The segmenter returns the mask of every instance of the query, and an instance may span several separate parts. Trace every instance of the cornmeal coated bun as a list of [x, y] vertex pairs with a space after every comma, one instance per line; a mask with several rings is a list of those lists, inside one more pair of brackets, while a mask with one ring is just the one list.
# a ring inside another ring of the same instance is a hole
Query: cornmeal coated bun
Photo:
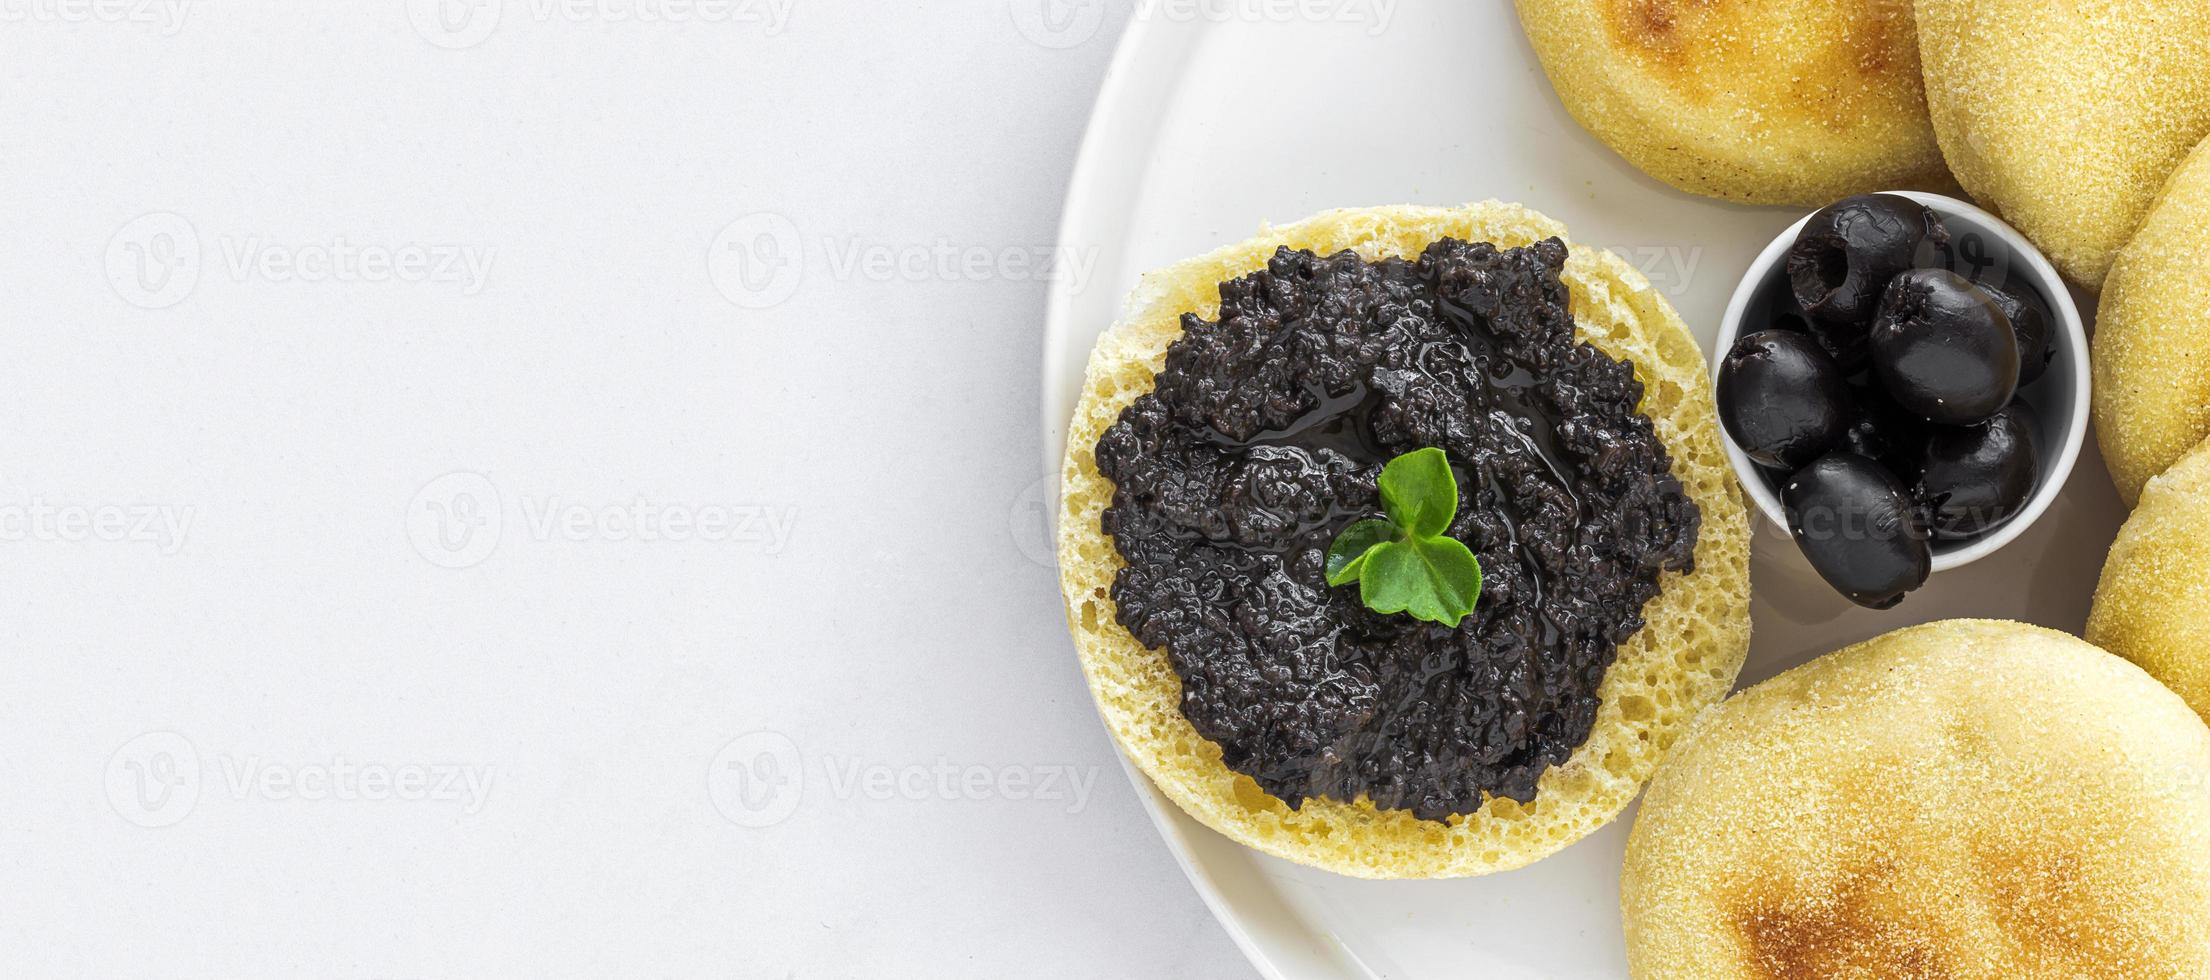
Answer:
[[2106, 283], [2092, 348], [2094, 425], [2104, 458], [2121, 494], [2129, 504], [2137, 500], [2145, 483], [2210, 435], [2210, 141], [2197, 147], [2163, 190], [2137, 234], [2119, 254]]
[[1693, 574], [1667, 573], [1644, 612], [1648, 625], [1623, 645], [1598, 691], [1602, 704], [1590, 738], [1566, 763], [1543, 774], [1533, 804], [1493, 798], [1480, 811], [1438, 823], [1356, 802], [1311, 798], [1295, 811], [1222, 763], [1220, 746], [1201, 738], [1179, 709], [1181, 684], [1163, 650], [1145, 648], [1118, 624], [1108, 589], [1124, 562], [1099, 523], [1114, 488], [1095, 468], [1094, 445], [1132, 401], [1151, 390], [1184, 312], [1217, 316], [1220, 283], [1260, 271], [1279, 246], [1412, 259], [1445, 236], [1513, 248], [1567, 233], [1562, 225], [1521, 206], [1491, 202], [1459, 208], [1403, 207], [1332, 211], [1146, 276], [1121, 319], [1099, 339], [1089, 364], [1083, 397], [1069, 425], [1058, 551], [1070, 629], [1103, 718], [1125, 751], [1165, 794], [1195, 818], [1238, 842], [1288, 860], [1367, 879], [1471, 876], [1516, 868], [1553, 853], [1608, 822], [1631, 800], [1687, 722], [1730, 690], [1746, 655], [1749, 638], [1749, 524], [1743, 499], [1724, 454], [1713, 394], [1697, 344], [1670, 306], [1630, 264], [1607, 252], [1573, 245], [1563, 275], [1581, 339], [1632, 363], [1646, 390], [1641, 407], [1672, 456], [1674, 473], [1703, 511]]
[[1929, 106], [1942, 151], [1962, 186], [2029, 237], [2069, 279], [2087, 288], [2099, 288], [2117, 251], [2140, 225], [2153, 200], [2185, 155], [2210, 132], [2210, 7], [2197, 0], [1916, 0], [1917, 21]]
[[1929, 122], [1909, 0], [1516, 0], [1521, 23], [1566, 109], [1589, 131], [1645, 173], [1683, 190], [1739, 202], [1817, 207], [1853, 194], [1896, 189], [1942, 190], [1953, 187]]
[[1631, 973], [1647, 980], [1766, 978], [1969, 980], [2210, 977], [2210, 727], [2142, 670], [2067, 634], [2014, 623], [1953, 620], [1906, 629], [1835, 653], [1747, 690], [1700, 719], [1654, 778], [1630, 838], [1621, 891]]
[[2149, 481], [2136, 510], [2121, 529], [2103, 570], [2087, 627], [2087, 639], [2137, 664], [2179, 694], [2202, 716], [2210, 720], [2210, 443], [2204, 443], [2163, 474]]

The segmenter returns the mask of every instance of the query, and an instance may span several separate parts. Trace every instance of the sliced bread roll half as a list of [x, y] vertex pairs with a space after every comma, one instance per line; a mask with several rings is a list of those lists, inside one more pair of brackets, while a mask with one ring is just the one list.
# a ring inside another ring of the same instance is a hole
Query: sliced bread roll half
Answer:
[[1089, 364], [1083, 397], [1070, 423], [1063, 475], [1058, 550], [1070, 628], [1102, 716], [1124, 750], [1167, 796], [1198, 820], [1244, 845], [1306, 865], [1367, 879], [1471, 876], [1520, 867], [1557, 851], [1605, 824], [1625, 807], [1690, 720], [1729, 692], [1745, 659], [1749, 635], [1749, 524], [1743, 498], [1726, 460], [1711, 387], [1699, 347], [1673, 309], [1632, 266], [1608, 252], [1573, 245], [1563, 273], [1579, 338], [1632, 365], [1645, 390], [1641, 407], [1672, 458], [1674, 473], [1703, 512], [1693, 573], [1665, 573], [1659, 595], [1643, 607], [1647, 625], [1621, 646], [1598, 691], [1602, 705], [1592, 733], [1567, 762], [1546, 771], [1531, 804], [1491, 796], [1478, 812], [1434, 821], [1356, 801], [1310, 798], [1294, 809], [1222, 763], [1222, 748], [1200, 736], [1180, 710], [1181, 682], [1163, 650], [1146, 648], [1118, 623], [1110, 588], [1124, 561], [1099, 524], [1115, 489], [1096, 466], [1095, 446], [1125, 408], [1152, 388], [1186, 312], [1209, 318], [1219, 313], [1219, 284], [1259, 271], [1282, 246], [1329, 254], [1349, 250], [1369, 260], [1415, 257], [1444, 237], [1515, 248], [1567, 233], [1561, 224], [1518, 205], [1490, 202], [1458, 208], [1398, 207], [1329, 212], [1146, 276], [1119, 322], [1099, 339]]
[[1698, 721], [1652, 782], [1631, 836], [1621, 887], [1631, 974], [1644, 980], [1766, 978], [2167, 978], [2210, 977], [2210, 727], [2142, 670], [2067, 634], [2014, 622], [1948, 621], [1907, 628], [1830, 654], [1737, 695]]

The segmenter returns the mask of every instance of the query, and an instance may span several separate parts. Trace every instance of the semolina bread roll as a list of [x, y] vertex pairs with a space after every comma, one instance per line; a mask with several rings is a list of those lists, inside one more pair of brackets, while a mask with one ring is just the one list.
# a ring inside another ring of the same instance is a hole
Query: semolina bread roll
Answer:
[[1685, 191], [1746, 203], [1816, 207], [1853, 194], [1894, 189], [1942, 190], [1952, 186], [1927, 114], [1909, 0], [1715, 0], [1516, 0], [1523, 27], [1567, 110], [1589, 131], [1644, 172]]
[[2087, 627], [2087, 639], [2137, 664], [2179, 694], [2201, 715], [2210, 720], [2210, 442], [2206, 442], [2158, 477], [2150, 479], [2135, 512], [2122, 527], [2103, 570]]
[[1630, 840], [1621, 891], [1632, 974], [1649, 980], [1755, 978], [2189, 978], [2210, 976], [2210, 728], [2141, 670], [2070, 635], [2014, 623], [1951, 621], [1910, 628], [1840, 651], [1743, 692], [1700, 719], [1654, 777]]
[[1068, 433], [1058, 547], [1070, 629], [1104, 720], [1124, 750], [1167, 796], [1200, 821], [1238, 842], [1299, 863], [1366, 878], [1418, 878], [1474, 875], [1515, 868], [1554, 852], [1609, 821], [1631, 800], [1686, 722], [1729, 690], [1745, 658], [1749, 635], [1748, 518], [1724, 453], [1710, 385], [1697, 344], [1668, 304], [1631, 265], [1604, 251], [1572, 247], [1563, 274], [1579, 336], [1613, 357], [1631, 361], [1645, 389], [1641, 407], [1673, 460], [1673, 471], [1703, 513], [1693, 573], [1665, 573], [1661, 593], [1642, 608], [1647, 625], [1621, 645], [1597, 692], [1601, 704], [1592, 734], [1566, 762], [1542, 773], [1531, 805], [1491, 796], [1478, 812], [1437, 821], [1357, 802], [1311, 797], [1295, 810], [1222, 762], [1222, 747], [1200, 736], [1180, 708], [1181, 682], [1163, 650], [1146, 648], [1118, 623], [1110, 589], [1124, 561], [1099, 524], [1115, 489], [1098, 471], [1094, 447], [1130, 403], [1151, 390], [1185, 314], [1216, 316], [1222, 283], [1263, 269], [1279, 246], [1366, 257], [1413, 257], [1446, 236], [1514, 248], [1566, 233], [1562, 225], [1517, 205], [1490, 202], [1461, 208], [1398, 207], [1330, 212], [1151, 274], [1133, 295], [1122, 319], [1098, 340]]
[[2103, 456], [2122, 497], [2130, 504], [2139, 498], [2143, 486], [2210, 434], [2210, 140], [2197, 147], [2165, 187], [2138, 232], [2118, 255], [2105, 286], [2092, 347], [2094, 421]]
[[1998, 212], [2042, 249], [2067, 278], [2088, 289], [2100, 288], [2115, 254], [2140, 225], [2157, 193], [2188, 151], [2210, 133], [2210, 10], [2197, 0], [1916, 0], [1918, 39], [1932, 120], [1947, 162], [1966, 191]]

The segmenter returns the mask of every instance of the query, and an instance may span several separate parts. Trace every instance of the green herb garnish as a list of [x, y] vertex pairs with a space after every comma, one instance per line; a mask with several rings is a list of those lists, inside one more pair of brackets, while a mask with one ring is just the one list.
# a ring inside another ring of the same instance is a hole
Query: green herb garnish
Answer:
[[1357, 581], [1364, 605], [1381, 614], [1408, 613], [1416, 619], [1455, 627], [1474, 610], [1482, 585], [1481, 568], [1467, 545], [1445, 534], [1460, 506], [1458, 488], [1446, 454], [1438, 448], [1425, 448], [1396, 457], [1384, 467], [1378, 485], [1386, 519], [1357, 521], [1338, 535], [1327, 552], [1327, 583], [1334, 588]]

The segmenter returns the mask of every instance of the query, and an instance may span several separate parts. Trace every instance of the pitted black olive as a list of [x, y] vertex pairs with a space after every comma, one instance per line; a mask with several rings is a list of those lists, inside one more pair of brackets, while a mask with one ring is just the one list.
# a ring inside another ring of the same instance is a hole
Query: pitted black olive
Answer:
[[2029, 407], [2016, 402], [1988, 421], [1969, 427], [1939, 427], [1930, 437], [1923, 452], [1915, 494], [1929, 512], [1933, 535], [1940, 540], [1964, 540], [1991, 531], [2013, 519], [2033, 495], [2038, 481], [2039, 448], [2036, 422]]
[[1783, 330], [1766, 330], [1738, 339], [1722, 365], [1716, 398], [1723, 424], [1734, 441], [1752, 460], [1769, 469], [1794, 470], [1840, 444], [1851, 423], [1851, 403], [1842, 372], [1809, 335]]
[[[1813, 320], [1827, 328], [1836, 343], [1849, 350], [1872, 319], [1883, 292], [1894, 277], [1931, 257], [1928, 250], [1946, 248], [1949, 233], [1932, 210], [1905, 197], [1870, 193], [1845, 199], [1812, 214], [1787, 255], [1786, 268], [1794, 298]], [[1846, 354], [1840, 358], [1846, 367], [1850, 359]]]
[[1940, 424], [1963, 425], [1987, 420], [2011, 401], [2019, 379], [2019, 344], [2009, 319], [1984, 289], [1945, 269], [1917, 269], [1896, 276], [1885, 293], [1871, 332], [1872, 363], [1876, 375], [1899, 404], [1919, 416]]
[[1783, 485], [1783, 501], [1793, 537], [1812, 566], [1830, 585], [1861, 606], [1886, 610], [1900, 603], [1905, 594], [1922, 586], [1931, 574], [1931, 545], [1914, 503], [1894, 475], [1870, 459], [1843, 451], [1825, 455], [1789, 478]]
[[2023, 387], [2033, 383], [2045, 373], [2055, 354], [2052, 342], [2053, 318], [2048, 305], [2032, 288], [2024, 285], [2006, 288], [1982, 284], [1983, 288], [2009, 319], [2018, 343], [2020, 364], [2018, 386]]

